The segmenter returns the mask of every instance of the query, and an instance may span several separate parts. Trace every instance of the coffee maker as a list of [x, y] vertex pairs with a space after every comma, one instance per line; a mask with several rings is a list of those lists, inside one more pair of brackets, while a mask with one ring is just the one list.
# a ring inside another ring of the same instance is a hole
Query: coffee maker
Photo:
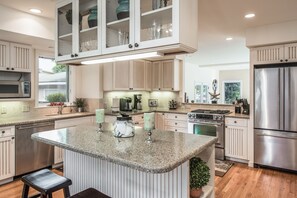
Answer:
[[142, 95], [140, 94], [134, 94], [134, 109], [138, 110], [142, 110]]
[[247, 101], [247, 99], [243, 99], [243, 106], [242, 104], [243, 109], [242, 113], [248, 115], [249, 115], [250, 107], [250, 106]]
[[132, 101], [132, 98], [130, 97], [126, 97], [124, 98], [120, 98], [120, 111], [132, 111], [132, 103], [131, 105]]

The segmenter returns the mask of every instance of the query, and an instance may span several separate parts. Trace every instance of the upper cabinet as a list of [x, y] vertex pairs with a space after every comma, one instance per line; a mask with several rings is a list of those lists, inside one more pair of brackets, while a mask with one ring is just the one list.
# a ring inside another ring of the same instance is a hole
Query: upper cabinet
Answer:
[[292, 43], [294, 44], [278, 45], [255, 48], [251, 49], [251, 57], [253, 64], [262, 64], [279, 63], [292, 62], [296, 62], [297, 60], [297, 43]]
[[25, 72], [31, 72], [33, 67], [32, 62], [32, 49], [30, 46], [2, 41], [0, 41], [0, 70], [10, 71]]
[[100, 27], [101, 23], [101, 0], [65, 0], [61, 1], [57, 4], [56, 13], [57, 17], [56, 18], [56, 51], [56, 61], [74, 60], [73, 59], [88, 57], [101, 54], [101, 30], [97, 27]]
[[[193, 52], [197, 50], [198, 41], [197, 37], [198, 23], [198, 4], [197, 0], [189, 0], [185, 1], [179, 0], [153, 0], [149, 1], [145, 0], [89, 0], [65, 0], [59, 2], [57, 8], [57, 16], [56, 60], [59, 61], [78, 63], [80, 59], [86, 60], [89, 57], [104, 56], [116, 53], [122, 53], [136, 50], [140, 53], [143, 52], [158, 51], [162, 53]], [[86, 25], [86, 20], [93, 19], [96, 14], [97, 22], [96, 26], [90, 25]], [[68, 18], [73, 19], [70, 24]], [[185, 31], [190, 27], [192, 31]], [[71, 15], [68, 10], [72, 10]]]
[[180, 78], [182, 66], [181, 60], [175, 59], [174, 60], [170, 60], [153, 62], [152, 65], [152, 88], [153, 90], [174, 91], [179, 91], [180, 89]]

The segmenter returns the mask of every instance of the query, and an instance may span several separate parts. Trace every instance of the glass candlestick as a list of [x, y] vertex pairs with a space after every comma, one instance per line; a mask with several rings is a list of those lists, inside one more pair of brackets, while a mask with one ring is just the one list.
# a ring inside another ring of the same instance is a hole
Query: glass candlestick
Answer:
[[98, 125], [98, 129], [96, 130], [98, 133], [102, 133], [103, 131], [102, 127], [102, 123], [97, 123]]
[[148, 138], [146, 140], [147, 143], [151, 143], [153, 142], [152, 137], [152, 131], [155, 127], [155, 113], [144, 113], [144, 130], [147, 131]]
[[152, 143], [153, 141], [151, 135], [152, 137], [152, 132], [150, 129], [147, 133], [148, 137], [146, 140], [147, 143]]

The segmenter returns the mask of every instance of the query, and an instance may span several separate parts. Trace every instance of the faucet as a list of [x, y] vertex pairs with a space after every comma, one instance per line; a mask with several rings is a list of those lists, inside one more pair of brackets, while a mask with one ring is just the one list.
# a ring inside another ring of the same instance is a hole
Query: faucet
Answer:
[[56, 112], [60, 115], [62, 115], [63, 109], [63, 108], [67, 106], [63, 104], [64, 105], [59, 105], [58, 108], [58, 112]]

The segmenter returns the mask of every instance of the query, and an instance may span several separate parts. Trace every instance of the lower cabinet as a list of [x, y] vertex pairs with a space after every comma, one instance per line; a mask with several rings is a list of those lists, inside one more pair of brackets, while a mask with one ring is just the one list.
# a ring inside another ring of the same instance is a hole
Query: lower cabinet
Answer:
[[[55, 121], [55, 129], [59, 129], [64, 128], [76, 126], [82, 124], [90, 124], [94, 122], [94, 116], [86, 116], [88, 117], [83, 117], [67, 119]], [[64, 149], [57, 147], [55, 147], [54, 152], [54, 164], [59, 164], [63, 162], [63, 157]]]
[[163, 130], [165, 129], [165, 125], [164, 124], [165, 122], [164, 117], [165, 119], [165, 114], [163, 113], [157, 113], [156, 111], [155, 116], [155, 129], [159, 130]]
[[180, 132], [187, 133], [187, 115], [185, 114], [179, 114], [169, 113], [165, 113], [164, 123], [165, 127], [165, 130], [170, 131]]
[[0, 130], [0, 185], [2, 180], [6, 180], [12, 178], [15, 174], [15, 127], [13, 126], [10, 126], [6, 127], [1, 127]]
[[226, 118], [225, 121], [226, 125], [225, 132], [225, 156], [228, 157], [235, 158], [243, 160], [248, 160], [248, 120], [246, 119], [230, 118]]
[[144, 126], [144, 114], [140, 114], [138, 115], [134, 115], [133, 114], [132, 119], [135, 124], [135, 126], [145, 127]]

